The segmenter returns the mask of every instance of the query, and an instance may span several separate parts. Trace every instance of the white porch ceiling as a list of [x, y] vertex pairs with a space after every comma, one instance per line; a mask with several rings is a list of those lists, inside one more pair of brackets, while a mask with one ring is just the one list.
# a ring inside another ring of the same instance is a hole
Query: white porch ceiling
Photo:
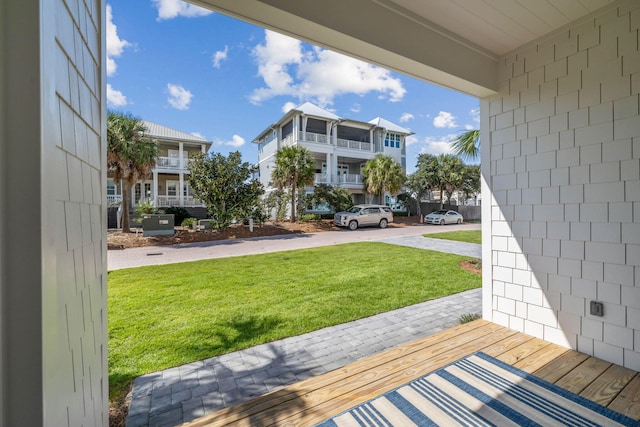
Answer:
[[496, 55], [500, 56], [558, 29], [591, 13], [609, 4], [613, 0], [376, 0], [399, 13], [404, 9], [413, 13], [425, 20], [433, 23], [451, 33], [457, 38], [471, 42]]
[[617, 0], [321, 0], [188, 0], [194, 3], [315, 44], [418, 78], [479, 97], [489, 96], [497, 90], [498, 62], [503, 55], [559, 29], [572, 22], [582, 19]]

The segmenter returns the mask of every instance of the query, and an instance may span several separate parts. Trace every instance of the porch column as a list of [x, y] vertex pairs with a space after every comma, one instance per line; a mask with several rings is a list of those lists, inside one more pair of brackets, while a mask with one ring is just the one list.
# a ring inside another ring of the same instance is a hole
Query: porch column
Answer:
[[328, 153], [327, 152], [325, 161], [326, 165], [326, 170], [327, 184], [332, 184], [333, 180], [332, 181], [332, 176], [331, 157], [332, 157], [330, 153]]
[[157, 170], [153, 170], [153, 202], [154, 206], [158, 207], [158, 174]]
[[371, 143], [370, 146], [370, 150], [371, 152], [375, 152], [375, 135], [376, 135], [373, 129], [371, 129], [370, 132], [370, 139]]
[[201, 152], [206, 155], [206, 146], [205, 144], [201, 144]]
[[184, 163], [184, 149], [183, 144], [181, 141], [179, 144], [179, 161], [180, 169], [185, 169], [186, 167], [186, 165]]
[[179, 186], [178, 190], [179, 198], [179, 206], [184, 206], [184, 173], [180, 170], [179, 177]]
[[306, 135], [306, 131], [308, 119], [309, 118], [305, 116], [301, 116], [302, 122], [302, 131], [301, 129], [302, 136], [301, 140], [305, 141], [307, 140]]

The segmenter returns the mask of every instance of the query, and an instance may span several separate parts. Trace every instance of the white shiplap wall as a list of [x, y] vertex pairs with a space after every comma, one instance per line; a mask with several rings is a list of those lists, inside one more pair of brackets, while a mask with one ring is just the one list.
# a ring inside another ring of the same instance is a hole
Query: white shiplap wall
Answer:
[[[489, 131], [483, 161], [488, 160], [492, 192], [491, 221], [484, 224], [492, 235], [490, 243], [491, 271], [485, 278], [485, 286], [489, 286], [491, 300], [485, 307], [495, 322], [640, 371], [640, 54], [639, 50], [640, 2], [624, 1], [598, 15], [506, 56], [502, 61], [499, 95], [483, 102]], [[589, 303], [593, 300], [604, 302], [604, 318], [589, 315]]]

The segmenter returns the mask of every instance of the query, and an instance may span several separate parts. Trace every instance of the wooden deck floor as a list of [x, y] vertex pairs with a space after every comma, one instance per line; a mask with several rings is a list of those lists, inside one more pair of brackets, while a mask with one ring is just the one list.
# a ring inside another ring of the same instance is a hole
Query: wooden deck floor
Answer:
[[309, 426], [317, 423], [477, 351], [482, 351], [496, 358], [635, 419], [640, 419], [640, 373], [543, 341], [483, 320], [479, 320], [452, 328], [437, 334], [405, 344], [330, 372], [292, 385], [241, 404], [203, 417], [185, 425], [190, 427], [219, 426]]

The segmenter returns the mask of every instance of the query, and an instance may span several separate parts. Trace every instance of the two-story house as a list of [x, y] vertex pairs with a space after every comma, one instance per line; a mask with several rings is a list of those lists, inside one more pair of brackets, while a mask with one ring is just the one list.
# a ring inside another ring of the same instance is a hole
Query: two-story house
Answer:
[[343, 188], [352, 194], [354, 203], [364, 203], [368, 201], [363, 183], [362, 170], [366, 162], [379, 154], [391, 156], [406, 170], [406, 139], [412, 132], [387, 120], [379, 117], [367, 122], [342, 118], [333, 113], [313, 104], [307, 102], [287, 112], [280, 120], [264, 129], [253, 141], [258, 147], [258, 168], [260, 181], [268, 191], [277, 150], [283, 147], [297, 145], [303, 146], [310, 151], [315, 161], [315, 184], [329, 184], [335, 187]]
[[[129, 209], [135, 208], [141, 200], [151, 200], [158, 208], [176, 206], [190, 208], [201, 207], [202, 203], [192, 196], [188, 181], [189, 172], [188, 167], [191, 157], [197, 153], [207, 153], [212, 143], [204, 138], [186, 133], [147, 121], [142, 121], [146, 129], [144, 136], [158, 141], [159, 151], [155, 166], [152, 171], [152, 175], [147, 179], [136, 182], [131, 189], [131, 205]], [[117, 183], [109, 176], [107, 182], [107, 195], [109, 206], [122, 200], [121, 183]]]

